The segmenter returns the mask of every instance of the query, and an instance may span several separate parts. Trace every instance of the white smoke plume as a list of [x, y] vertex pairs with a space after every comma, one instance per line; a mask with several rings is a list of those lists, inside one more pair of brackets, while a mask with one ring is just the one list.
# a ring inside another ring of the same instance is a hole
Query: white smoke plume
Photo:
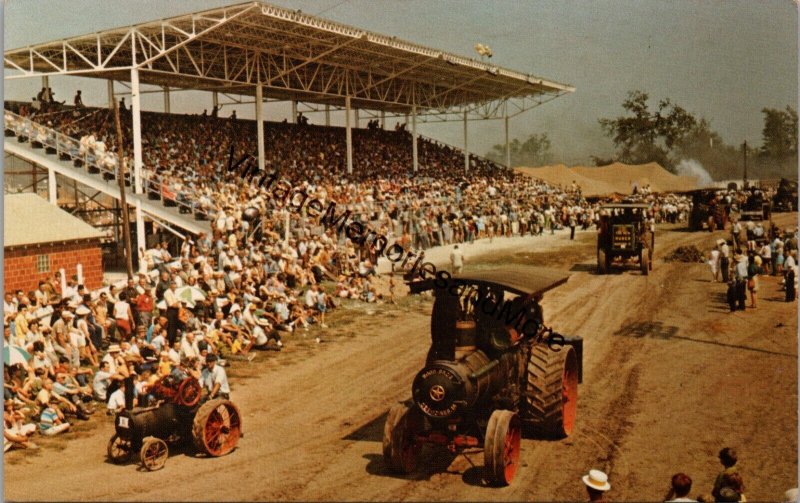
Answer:
[[678, 175], [694, 177], [698, 180], [698, 187], [706, 187], [710, 186], [714, 183], [713, 180], [709, 174], [698, 161], [691, 159], [686, 159], [680, 161], [676, 167], [677, 173]]

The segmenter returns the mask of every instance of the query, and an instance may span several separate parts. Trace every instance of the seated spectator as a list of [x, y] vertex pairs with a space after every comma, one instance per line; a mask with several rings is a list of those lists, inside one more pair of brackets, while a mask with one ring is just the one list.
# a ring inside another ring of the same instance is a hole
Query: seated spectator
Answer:
[[45, 405], [40, 415], [39, 424], [40, 431], [43, 435], [52, 436], [66, 431], [71, 427], [70, 423], [66, 421], [62, 412], [56, 407], [49, 405]]
[[107, 392], [112, 379], [122, 380], [120, 374], [115, 374], [110, 371], [110, 365], [108, 361], [105, 360], [101, 362], [99, 370], [95, 374], [93, 380], [93, 397], [98, 401], [105, 403], [108, 399]]
[[37, 448], [36, 444], [30, 441], [30, 437], [36, 432], [36, 424], [26, 422], [26, 417], [22, 412], [16, 409], [13, 400], [7, 399], [4, 403], [4, 453], [14, 448], [31, 449]]

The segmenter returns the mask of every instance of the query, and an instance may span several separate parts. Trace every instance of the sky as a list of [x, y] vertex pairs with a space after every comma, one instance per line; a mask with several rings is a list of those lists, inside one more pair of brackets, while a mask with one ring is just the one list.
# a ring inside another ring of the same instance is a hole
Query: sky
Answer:
[[[597, 119], [623, 115], [621, 104], [631, 89], [649, 93], [653, 107], [663, 97], [708, 120], [726, 143], [760, 145], [763, 122], [762, 108], [798, 107], [798, 17], [796, 4], [789, 0], [670, 0], [313, 0], [272, 0], [274, 4], [469, 57], [476, 57], [472, 46], [480, 41], [493, 49], [492, 63], [577, 87], [575, 91], [511, 119], [510, 137], [523, 139], [536, 132], [549, 134], [556, 163], [587, 164], [591, 155], [610, 156], [614, 149], [610, 139], [603, 135]], [[241, 2], [215, 0], [5, 0], [4, 50]], [[100, 80], [63, 77], [49, 79], [57, 99], [70, 101], [76, 88], [82, 89], [85, 104], [103, 106], [107, 103], [106, 83]], [[503, 121], [470, 122], [469, 127], [469, 150], [482, 155], [504, 139]], [[459, 123], [418, 124], [419, 133], [459, 147], [463, 146], [463, 125]], [[211, 93], [172, 93], [171, 111], [194, 114], [212, 106]], [[40, 88], [39, 79], [5, 81], [5, 98], [30, 100]], [[266, 112], [268, 120], [281, 120], [290, 113], [289, 105], [269, 104]], [[163, 99], [156, 94], [143, 97], [143, 109], [163, 111]], [[253, 117], [252, 107], [237, 108], [238, 117]], [[312, 122], [323, 122], [322, 115], [310, 116]], [[334, 124], [343, 123], [341, 116], [334, 116]], [[227, 106], [221, 115], [230, 115]]]

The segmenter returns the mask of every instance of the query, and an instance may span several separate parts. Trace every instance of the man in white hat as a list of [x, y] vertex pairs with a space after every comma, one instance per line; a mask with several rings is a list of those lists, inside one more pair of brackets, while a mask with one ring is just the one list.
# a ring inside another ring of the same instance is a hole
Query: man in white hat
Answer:
[[582, 480], [586, 487], [590, 502], [595, 503], [607, 501], [605, 499], [605, 493], [611, 489], [607, 474], [599, 470], [591, 469], [588, 474], [583, 476]]

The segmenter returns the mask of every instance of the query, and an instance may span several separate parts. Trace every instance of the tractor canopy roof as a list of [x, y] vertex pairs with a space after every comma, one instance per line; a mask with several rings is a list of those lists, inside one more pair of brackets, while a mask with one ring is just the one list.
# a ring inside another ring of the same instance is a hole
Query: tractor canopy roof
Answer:
[[[565, 272], [543, 267], [514, 265], [473, 271], [451, 278], [450, 283], [481, 286], [498, 287], [505, 291], [520, 295], [534, 295], [541, 294], [564, 283], [569, 279], [570, 275]], [[412, 293], [416, 293], [437, 288], [434, 278], [408, 283]]]

